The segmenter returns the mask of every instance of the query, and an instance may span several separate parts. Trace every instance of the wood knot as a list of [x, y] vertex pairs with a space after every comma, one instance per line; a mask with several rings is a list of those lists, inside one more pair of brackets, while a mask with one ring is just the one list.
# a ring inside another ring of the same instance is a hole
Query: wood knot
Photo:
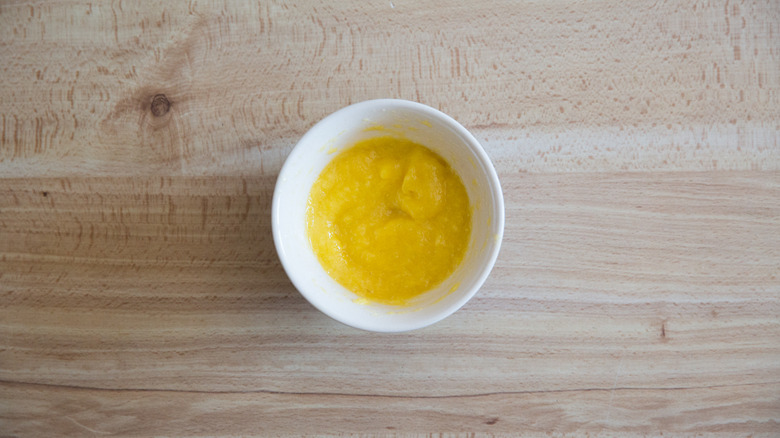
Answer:
[[168, 99], [164, 94], [158, 94], [153, 97], [151, 104], [151, 112], [155, 117], [159, 117], [163, 116], [169, 112], [171, 105], [171, 103]]

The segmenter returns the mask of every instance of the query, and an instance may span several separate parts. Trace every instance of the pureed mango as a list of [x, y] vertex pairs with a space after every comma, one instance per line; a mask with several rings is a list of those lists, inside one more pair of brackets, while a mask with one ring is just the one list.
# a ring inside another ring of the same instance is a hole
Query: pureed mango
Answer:
[[462, 260], [468, 245], [471, 229], [471, 212], [467, 192], [459, 177], [440, 156], [423, 146], [404, 139], [389, 137], [378, 137], [359, 142], [339, 155], [325, 167], [312, 188], [307, 207], [307, 231], [314, 252], [329, 275], [349, 290], [368, 300], [391, 305], [408, 305], [412, 299], [436, 286], [451, 274]]

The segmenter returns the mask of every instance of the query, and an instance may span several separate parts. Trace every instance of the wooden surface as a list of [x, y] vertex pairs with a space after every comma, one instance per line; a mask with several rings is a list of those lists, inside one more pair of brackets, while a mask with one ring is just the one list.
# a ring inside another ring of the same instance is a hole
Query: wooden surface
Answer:
[[[780, 436], [780, 4], [776, 1], [642, 1], [418, 2], [414, 1], [266, 2], [30, 2], [0, 2], [0, 436], [164, 436], [348, 434], [661, 435]], [[269, 208], [276, 175], [295, 142], [316, 121], [344, 105], [380, 96], [416, 100], [447, 112], [476, 134], [495, 163], [505, 192], [507, 221], [503, 248], [493, 273], [477, 296], [455, 315], [429, 328], [393, 335], [362, 332], [336, 323], [314, 309], [299, 295], [282, 271], [272, 243]]]

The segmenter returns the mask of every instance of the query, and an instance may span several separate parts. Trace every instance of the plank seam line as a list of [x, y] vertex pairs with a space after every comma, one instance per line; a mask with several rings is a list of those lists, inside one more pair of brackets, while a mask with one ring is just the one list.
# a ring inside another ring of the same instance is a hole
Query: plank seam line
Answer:
[[509, 395], [551, 394], [587, 392], [634, 391], [673, 391], [707, 389], [720, 389], [750, 386], [780, 385], [780, 381], [758, 382], [753, 383], [695, 386], [657, 387], [631, 387], [597, 388], [558, 389], [552, 390], [502, 391], [468, 394], [434, 395], [369, 394], [328, 392], [301, 392], [266, 390], [223, 391], [217, 390], [212, 391], [198, 390], [174, 389], [130, 388], [107, 388], [73, 385], [0, 380], [0, 385], [36, 386], [45, 388], [113, 392], [149, 392], [195, 394], [223, 394], [227, 395], [256, 394], [303, 396], [365, 397], [411, 399], [436, 399], [459, 398], [472, 398]]

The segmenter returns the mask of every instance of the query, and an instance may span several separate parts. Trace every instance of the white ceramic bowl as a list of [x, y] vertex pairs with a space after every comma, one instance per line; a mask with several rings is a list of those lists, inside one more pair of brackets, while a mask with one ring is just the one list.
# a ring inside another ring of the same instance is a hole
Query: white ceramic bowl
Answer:
[[[360, 329], [382, 332], [406, 331], [430, 325], [452, 314], [466, 303], [483, 284], [495, 263], [503, 236], [504, 220], [504, 206], [502, 192], [495, 169], [481, 145], [463, 126], [442, 112], [422, 104], [403, 100], [382, 99], [362, 102], [343, 108], [314, 125], [301, 139], [287, 158], [276, 183], [272, 207], [272, 224], [275, 245], [282, 264], [293, 284], [310, 303], [327, 315], [340, 322]], [[462, 262], [453, 274], [434, 289], [420, 296], [411, 306], [400, 307], [366, 302], [331, 278], [322, 267], [311, 248], [306, 229], [306, 209], [311, 187], [325, 166], [341, 151], [366, 138], [388, 135], [403, 137], [427, 147], [441, 155], [460, 176], [467, 190], [472, 208], [472, 231], [469, 246]]]

